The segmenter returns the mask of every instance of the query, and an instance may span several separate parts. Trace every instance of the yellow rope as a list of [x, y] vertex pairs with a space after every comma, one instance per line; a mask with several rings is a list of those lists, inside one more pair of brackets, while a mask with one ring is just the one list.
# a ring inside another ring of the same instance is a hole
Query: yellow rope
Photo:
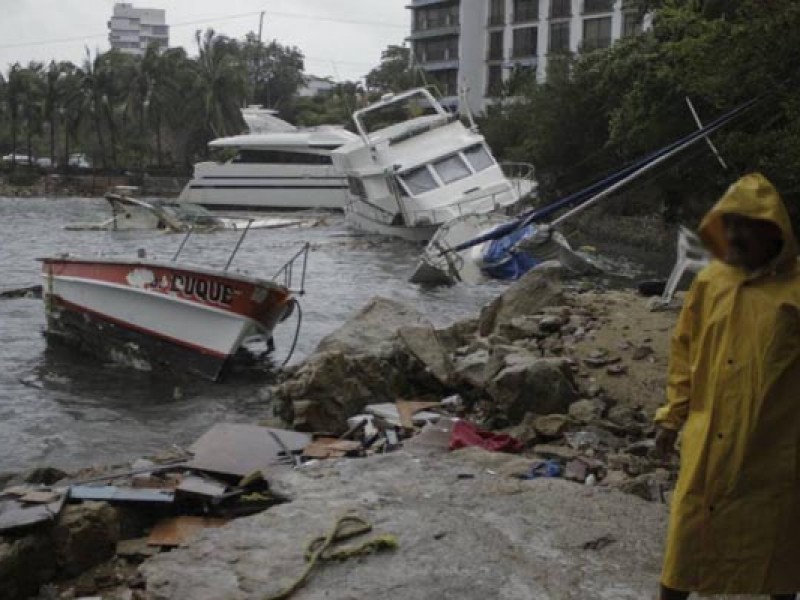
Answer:
[[359, 545], [332, 550], [332, 545], [372, 531], [372, 525], [358, 515], [346, 514], [338, 519], [335, 524], [326, 535], [313, 539], [307, 546], [304, 557], [307, 562], [306, 567], [297, 579], [286, 589], [274, 595], [264, 598], [264, 600], [285, 600], [303, 586], [314, 567], [318, 561], [342, 561], [355, 556], [365, 555], [375, 552], [397, 548], [398, 544], [395, 535], [384, 535], [378, 536]]

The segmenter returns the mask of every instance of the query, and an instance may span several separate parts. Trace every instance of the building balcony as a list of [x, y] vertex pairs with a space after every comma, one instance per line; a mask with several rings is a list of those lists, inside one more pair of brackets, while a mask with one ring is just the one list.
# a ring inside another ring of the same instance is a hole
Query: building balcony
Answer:
[[409, 40], [416, 40], [439, 37], [459, 36], [460, 32], [460, 25], [457, 24], [448, 26], [436, 28], [417, 29], [413, 30], [407, 38]]
[[537, 53], [536, 49], [532, 49], [522, 48], [518, 49], [514, 48], [516, 49], [512, 49], [511, 58], [516, 61], [526, 59], [532, 59], [536, 61]]
[[513, 15], [512, 22], [515, 24], [538, 21], [538, 7], [534, 7], [529, 10], [522, 10], [514, 13]]
[[613, 12], [614, 4], [614, 0], [584, 0], [583, 9], [583, 14], [608, 13]]
[[412, 3], [410, 5], [406, 5], [405, 8], [412, 10], [418, 8], [433, 6], [438, 5], [442, 5], [457, 4], [459, 1], [449, 0], [411, 0]]
[[420, 60], [419, 58], [415, 60], [416, 65], [420, 66], [427, 71], [433, 71], [456, 70], [459, 68], [459, 59], [425, 60]]
[[589, 40], [582, 40], [580, 47], [580, 52], [589, 52], [601, 49], [605, 49], [611, 46], [612, 40], [610, 36], [606, 38], [602, 38]]
[[503, 61], [505, 57], [504, 58], [504, 53], [502, 49], [498, 50], [491, 50], [487, 52], [486, 61]]

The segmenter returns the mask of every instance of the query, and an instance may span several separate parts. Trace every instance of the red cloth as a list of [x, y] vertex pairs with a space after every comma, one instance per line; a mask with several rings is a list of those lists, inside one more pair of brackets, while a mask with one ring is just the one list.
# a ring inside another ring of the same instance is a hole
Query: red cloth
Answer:
[[449, 443], [449, 448], [451, 451], [461, 448], [473, 446], [477, 446], [490, 451], [497, 452], [520, 453], [524, 448], [523, 443], [509, 435], [505, 434], [499, 434], [489, 431], [478, 429], [474, 424], [461, 420], [454, 424]]

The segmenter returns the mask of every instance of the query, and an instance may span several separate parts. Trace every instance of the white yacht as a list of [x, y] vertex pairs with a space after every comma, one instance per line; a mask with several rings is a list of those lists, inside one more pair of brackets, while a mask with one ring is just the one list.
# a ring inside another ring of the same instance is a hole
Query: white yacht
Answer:
[[249, 107], [242, 112], [251, 133], [212, 140], [208, 145], [214, 151], [229, 155], [225, 162], [202, 162], [195, 165], [193, 177], [181, 192], [177, 201], [196, 204], [212, 210], [252, 210], [321, 208], [330, 209], [342, 209], [346, 198], [347, 183], [345, 177], [332, 164], [331, 151], [359, 137], [339, 126], [322, 126], [314, 128], [298, 128], [274, 116], [275, 112], [255, 107]]
[[476, 127], [467, 128], [456, 116], [446, 111], [427, 89], [419, 88], [396, 95], [387, 95], [379, 102], [354, 113], [353, 119], [360, 137], [333, 151], [334, 165], [348, 176], [349, 191], [345, 211], [348, 225], [369, 232], [396, 236], [413, 241], [427, 241], [441, 224], [466, 214], [482, 214], [515, 204], [521, 196], [520, 188], [507, 179]]

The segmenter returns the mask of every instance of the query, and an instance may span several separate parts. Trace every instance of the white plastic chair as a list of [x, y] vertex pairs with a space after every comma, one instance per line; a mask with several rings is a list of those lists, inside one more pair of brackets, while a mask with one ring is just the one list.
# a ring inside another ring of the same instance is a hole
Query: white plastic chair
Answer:
[[660, 301], [665, 305], [669, 304], [672, 300], [683, 275], [686, 271], [697, 273], [710, 262], [711, 256], [698, 236], [686, 227], [681, 226], [678, 233], [677, 256], [677, 261], [670, 275]]

